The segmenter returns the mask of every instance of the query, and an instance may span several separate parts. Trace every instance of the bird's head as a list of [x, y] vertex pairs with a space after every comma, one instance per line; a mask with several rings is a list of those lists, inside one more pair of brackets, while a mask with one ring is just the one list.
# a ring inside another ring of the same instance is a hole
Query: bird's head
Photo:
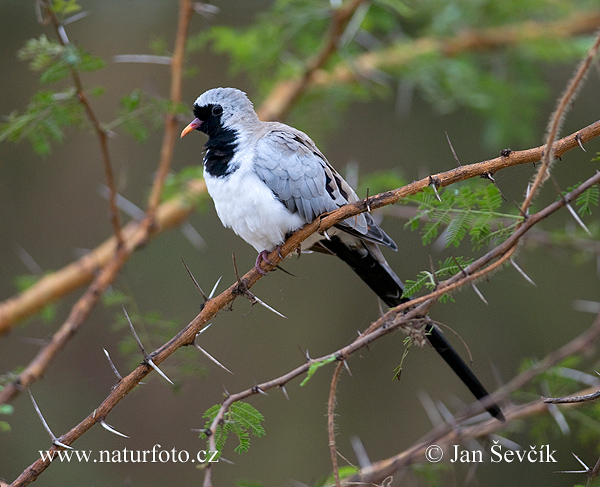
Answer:
[[193, 111], [196, 118], [188, 125], [184, 129], [180, 135], [183, 137], [193, 130], [198, 130], [205, 133], [210, 137], [217, 135], [221, 130], [236, 130], [245, 124], [249, 124], [259, 121], [252, 104], [243, 91], [233, 88], [216, 88], [207, 91], [198, 97], [194, 103], [193, 107]]

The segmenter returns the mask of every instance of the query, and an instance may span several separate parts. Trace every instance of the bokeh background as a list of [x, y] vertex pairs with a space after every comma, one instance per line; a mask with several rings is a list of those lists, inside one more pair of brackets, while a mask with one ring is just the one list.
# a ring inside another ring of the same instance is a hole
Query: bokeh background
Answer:
[[[198, 354], [195, 362], [185, 361], [198, 374], [180, 377], [178, 369], [183, 359], [176, 354], [162, 366], [166, 373], [179, 378], [176, 391], [156, 376], [139, 387], [112, 411], [107, 422], [131, 437], [123, 440], [96, 426], [74, 444], [79, 450], [151, 449], [155, 444], [192, 452], [206, 447], [191, 429], [204, 426], [203, 411], [222, 400], [224, 390], [234, 392], [275, 377], [303, 363], [305, 349], [315, 358], [347, 344], [379, 314], [377, 299], [340, 261], [316, 254], [289, 261], [283, 266], [298, 277], [272, 272], [253, 289], [259, 297], [289, 317], [285, 320], [240, 298], [203, 335], [201, 344], [236, 374], [229, 375]], [[97, 192], [105, 177], [93, 133], [72, 129], [48, 157], [40, 157], [26, 144], [0, 144], [0, 299], [16, 294], [15, 277], [32, 272], [22, 260], [24, 249], [43, 273], [60, 268], [111, 235], [107, 203]], [[469, 289], [457, 294], [455, 303], [436, 307], [432, 316], [454, 328], [470, 346], [477, 375], [491, 388], [513, 377], [524, 358], [541, 358], [578, 334], [590, 324], [594, 316], [573, 310], [574, 299], [598, 300], [598, 271], [595, 261], [575, 259], [568, 250], [525, 247], [517, 260], [538, 286], [534, 288], [511, 268], [478, 285], [488, 302], [487, 306]], [[349, 163], [358, 164], [361, 174], [399, 167], [408, 181], [455, 166], [444, 132], [448, 133], [463, 164], [493, 158], [505, 147], [526, 148], [542, 144], [546, 121], [576, 64], [550, 63], [543, 71], [549, 91], [528, 146], [489, 147], [479, 115], [463, 108], [444, 115], [416, 95], [408, 111], [399, 112], [393, 96], [356, 103], [341, 113], [329, 113], [335, 122], [328, 131], [313, 132], [309, 123], [303, 126], [342, 174]], [[353, 377], [343, 374], [338, 395], [338, 450], [355, 462], [350, 440], [358, 436], [372, 461], [382, 459], [408, 447], [431, 428], [419, 397], [424, 393], [454, 409], [472, 398], [432, 349], [411, 349], [400, 383], [391, 379], [404, 347], [399, 333], [373, 344], [349, 361]], [[177, 230], [165, 233], [131, 258], [114, 287], [128, 296], [128, 305], [143, 313], [153, 311], [184, 326], [197, 314], [201, 301], [181, 262], [182, 257], [206, 291], [223, 275], [220, 291], [233, 282], [232, 251], [243, 272], [253, 264], [256, 252], [220, 223], [210, 203], [190, 219], [206, 243], [198, 250]], [[279, 390], [249, 400], [265, 415], [266, 438], [251, 438], [250, 452], [239, 456], [230, 446], [224, 455], [235, 464], [220, 464], [215, 473], [215, 485], [232, 485], [241, 478], [273, 485], [309, 485], [331, 472], [326, 426], [326, 404], [331, 372], [324, 368], [303, 388], [297, 379], [288, 385], [289, 401]], [[169, 79], [167, 66], [110, 63], [114, 55], [148, 53], [148, 43], [161, 35], [171, 45], [177, 21], [177, 2], [111, 1], [80, 2], [91, 15], [68, 26], [70, 39], [110, 62], [104, 70], [84, 76], [84, 83], [106, 86], [106, 94], [92, 102], [101, 120], [113, 120], [120, 97], [138, 87], [167, 96]], [[123, 375], [132, 369], [132, 360], [119, 352], [119, 343], [129, 332], [114, 326], [119, 309], [100, 306], [32, 390], [51, 428], [58, 436], [83, 419], [105, 398], [115, 380], [101, 349], [108, 349]], [[38, 87], [37, 76], [15, 55], [28, 39], [53, 32], [36, 21], [34, 2], [4, 0], [0, 3], [1, 61], [0, 114], [23, 109]], [[41, 485], [185, 485], [199, 485], [204, 475], [193, 466], [177, 464], [73, 464], [53, 464], [36, 482]], [[559, 464], [482, 464], [472, 485], [542, 484], [547, 486], [575, 483], [552, 471], [579, 468], [570, 455], [573, 449], [594, 464], [594, 448], [584, 450], [574, 437], [549, 434]], [[51, 444], [26, 394], [15, 399], [10, 432], [0, 434], [0, 476], [10, 481]], [[158, 129], [142, 144], [121, 133], [109, 141], [120, 191], [126, 198], [143, 207], [159, 154], [162, 135]], [[0, 374], [27, 363], [67, 314], [79, 291], [59, 303], [54, 320], [31, 319], [0, 338]], [[401, 249], [385, 255], [401, 277], [410, 278], [444, 256], [471, 249], [447, 250], [422, 246], [419, 234], [405, 229], [403, 220], [387, 215], [382, 224]], [[258, 105], [260, 98], [243, 74], [230, 75], [228, 58], [206, 50], [194, 54], [189, 61], [199, 72], [184, 81], [184, 99], [191, 103], [202, 92], [217, 85], [244, 88]], [[597, 120], [599, 111], [598, 76], [594, 71], [564, 124], [563, 135]], [[272, 3], [268, 1], [229, 1], [217, 1], [220, 12], [211, 22], [216, 25], [246, 26]], [[588, 152], [572, 151], [555, 167], [556, 180], [571, 184], [590, 176], [590, 156], [600, 149], [596, 139], [587, 146]], [[525, 165], [501, 172], [496, 179], [509, 202], [518, 201], [535, 168]], [[177, 144], [173, 171], [201, 162], [202, 134], [193, 134]], [[464, 485], [469, 468], [452, 466], [443, 472], [444, 485]], [[526, 425], [513, 425], [505, 435], [526, 449], [530, 443]], [[548, 228], [573, 224], [566, 215], [556, 215], [543, 224]], [[397, 477], [394, 484], [423, 485], [411, 471]], [[206, 28], [206, 22], [197, 16], [191, 30]], [[548, 188], [539, 203], [555, 198], [554, 189]], [[146, 335], [149, 351], [163, 343]], [[514, 106], [515, 118], [522, 107]]]

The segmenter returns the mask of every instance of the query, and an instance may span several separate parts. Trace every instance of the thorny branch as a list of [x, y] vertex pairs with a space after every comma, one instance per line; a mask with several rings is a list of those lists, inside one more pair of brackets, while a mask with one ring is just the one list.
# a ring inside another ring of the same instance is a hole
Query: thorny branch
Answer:
[[[167, 173], [173, 150], [173, 139], [176, 135], [175, 121], [168, 118], [159, 169], [153, 183], [153, 187], [146, 217], [139, 225], [134, 227], [131, 240], [123, 242], [120, 229], [112, 252], [108, 252], [107, 261], [86, 291], [73, 306], [67, 319], [59, 328], [23, 371], [0, 391], [0, 404], [8, 402], [22, 390], [41, 377], [51, 361], [83, 324], [107, 288], [116, 278], [120, 270], [128, 260], [134, 250], [145, 243], [156, 228], [155, 216], [158, 205], [158, 199]], [[182, 70], [185, 46], [191, 13], [193, 9], [191, 0], [180, 0], [180, 21], [178, 27], [176, 46], [173, 62], [178, 70]], [[171, 95], [180, 97], [175, 102], [180, 101], [181, 91], [181, 75], [173, 73]], [[54, 15], [48, 5], [48, 12]]]
[[[0, 334], [6, 332], [18, 321], [34, 313], [92, 279], [97, 268], [102, 267], [114, 252], [114, 240], [110, 239], [85, 256], [64, 268], [41, 279], [30, 289], [0, 304]], [[430, 178], [436, 179], [440, 186], [446, 186], [487, 173], [495, 174], [502, 169], [518, 165], [538, 162], [543, 154], [544, 146], [520, 151], [511, 151], [508, 155], [464, 166], [448, 171], [423, 178], [395, 191], [369, 197], [369, 207], [376, 208], [371, 203], [377, 198], [379, 202], [379, 207], [395, 203], [404, 197], [415, 194], [430, 185]], [[159, 227], [149, 237], [176, 226], [187, 218], [194, 208], [189, 201], [192, 197], [206, 191], [203, 182], [197, 182], [189, 189], [191, 196], [185, 195], [164, 203], [159, 208]], [[579, 146], [578, 140], [586, 143], [600, 135], [600, 120], [557, 141], [554, 145], [554, 153], [557, 158]], [[128, 246], [133, 244], [129, 241], [141, 229], [141, 223], [132, 222], [124, 228], [124, 239]], [[357, 202], [355, 207], [359, 208], [362, 202]]]
[[[337, 351], [334, 356], [338, 360], [343, 360], [372, 341], [400, 327], [406, 327], [413, 320], [425, 314], [441, 294], [454, 290], [489, 272], [496, 266], [490, 263], [510, 251], [525, 232], [542, 219], [557, 211], [592, 185], [599, 184], [600, 176], [596, 175], [558, 201], [526, 219], [520, 229], [503, 244], [493, 249], [458, 275], [440, 284], [438, 290], [411, 303], [415, 308], [404, 314], [400, 313], [402, 306], [389, 312], [353, 343]], [[96, 423], [104, 420], [113, 407], [152, 370], [145, 362], [119, 382], [99, 407], [79, 424], [58, 439], [68, 446]], [[159, 364], [180, 347], [193, 342], [196, 333], [204, 327], [208, 321], [235, 298], [236, 285], [232, 285], [229, 289], [207, 302], [201, 313], [176, 336], [151, 355], [153, 362]], [[497, 165], [490, 165], [491, 161], [463, 167], [433, 176], [440, 186], [445, 186], [461, 180], [487, 173], [492, 174], [498, 170], [511, 165], [541, 160], [540, 150], [532, 149], [497, 158]], [[268, 257], [274, 266], [297, 247], [298, 243], [316, 231], [324, 231], [337, 222], [367, 210], [367, 202], [363, 200], [340, 209], [325, 216], [295, 233], [280, 250], [281, 258], [276, 251]], [[113, 278], [133, 250], [143, 240], [135, 240], [129, 249], [116, 253], [78, 304], [83, 302], [82, 319], [86, 316], [86, 305], [93, 305], [93, 299], [85, 297], [95, 288], [94, 294], [101, 292], [102, 286]], [[270, 387], [282, 387], [291, 379], [305, 373], [312, 361], [279, 378], [228, 397], [211, 428], [213, 432], [224, 413], [232, 402]], [[431, 178], [426, 179], [368, 199], [369, 209], [391, 204], [407, 194], [414, 194], [429, 185]], [[581, 142], [585, 142], [598, 135], [600, 122], [596, 122], [575, 134], [555, 143], [553, 155], [557, 157]], [[23, 472], [13, 485], [28, 485], [50, 464], [40, 459]], [[539, 403], [509, 410], [508, 419], [539, 409]], [[143, 239], [151, 235], [153, 223], [151, 210], [140, 229]], [[243, 277], [249, 288], [256, 283], [261, 276], [253, 269]], [[80, 317], [76, 305], [73, 309], [73, 320], [76, 324]], [[485, 426], [477, 425], [470, 434], [477, 435], [477, 431], [486, 431]], [[157, 199], [152, 198], [148, 209], [157, 208]], [[67, 336], [74, 331], [71, 325], [65, 328]], [[210, 467], [205, 482], [210, 484]], [[163, 184], [159, 176], [154, 185]], [[317, 360], [327, 360], [331, 354]], [[189, 3], [181, 0], [182, 7]]]
[[[350, 486], [360, 482], [371, 483], [377, 485], [386, 478], [405, 466], [422, 461], [425, 447], [432, 444], [449, 445], [462, 442], [466, 438], [485, 438], [504, 427], [495, 419], [486, 420], [473, 426], [460, 425], [462, 419], [471, 417], [482, 410], [480, 403], [474, 403], [455, 415], [458, 419], [453, 424], [443, 423], [437, 426], [425, 436], [408, 449], [390, 458], [376, 462], [352, 477], [345, 479], [343, 485]], [[567, 357], [582, 353], [596, 347], [600, 337], [600, 315], [597, 315], [591, 326], [581, 334], [512, 379], [492, 394], [492, 401], [505, 401], [510, 393], [523, 387], [533, 379], [556, 365]], [[536, 400], [520, 406], [511, 405], [503, 409], [508, 424], [514, 420], [545, 413], [549, 410], [542, 401]], [[594, 392], [594, 386], [577, 393], [583, 395]]]
[[[108, 144], [108, 134], [99, 121], [94, 110], [89, 101], [79, 74], [76, 68], [71, 67], [70, 70], [77, 94], [78, 99], [83, 106], [87, 116], [97, 136], [102, 156], [106, 180], [106, 184], [109, 189], [109, 203], [111, 220], [115, 237], [119, 246], [123, 243], [122, 239], [121, 228], [120, 213], [116, 201], [117, 194]], [[58, 40], [62, 46], [68, 46], [70, 43], [63, 26], [54, 12], [53, 8], [48, 0], [40, 0], [40, 4], [43, 8], [45, 13], [55, 29]]]

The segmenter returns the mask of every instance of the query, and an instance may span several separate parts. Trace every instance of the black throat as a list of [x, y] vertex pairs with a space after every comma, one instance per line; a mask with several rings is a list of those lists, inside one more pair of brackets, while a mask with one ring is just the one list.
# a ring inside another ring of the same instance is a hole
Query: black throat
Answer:
[[[213, 177], [222, 177], [235, 171], [238, 167], [231, 167], [230, 162], [233, 157], [237, 144], [237, 131], [224, 127], [221, 119], [222, 113], [222, 108], [218, 105], [209, 104], [204, 106], [195, 105], [193, 110], [195, 115], [202, 123], [197, 130], [204, 132], [209, 136], [209, 141], [204, 145], [206, 151], [204, 162], [206, 172]], [[221, 109], [218, 111], [214, 108]]]
[[205, 145], [206, 153], [204, 159], [205, 170], [212, 176], [217, 177], [222, 177], [235, 171], [238, 167], [233, 167], [230, 162], [233, 157], [237, 144], [237, 132], [234, 130], [222, 128], [213, 135], [209, 135], [209, 140]]

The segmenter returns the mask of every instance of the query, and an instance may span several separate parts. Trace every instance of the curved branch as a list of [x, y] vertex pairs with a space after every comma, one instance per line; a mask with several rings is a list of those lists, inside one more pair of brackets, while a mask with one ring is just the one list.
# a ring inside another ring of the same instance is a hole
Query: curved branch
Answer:
[[312, 70], [307, 80], [306, 73], [299, 77], [282, 81], [275, 86], [258, 111], [261, 118], [265, 120], [277, 120], [284, 117], [298, 97], [300, 86], [304, 92], [312, 86], [324, 86], [342, 83], [352, 83], [368, 77], [377, 70], [396, 69], [409, 64], [422, 56], [436, 54], [449, 57], [472, 51], [482, 51], [507, 47], [534, 40], [566, 38], [595, 32], [600, 24], [600, 11], [596, 9], [584, 11], [578, 11], [569, 17], [556, 21], [528, 21], [516, 24], [479, 30], [471, 30], [460, 32], [456, 36], [448, 38], [426, 37], [408, 41], [403, 41], [383, 49], [367, 52], [355, 58], [351, 64], [341, 61], [330, 70], [320, 69]]
[[[121, 230], [111, 239], [90, 256], [83, 258], [87, 267], [83, 273], [76, 263], [69, 266], [62, 275], [74, 276], [79, 279], [88, 274], [92, 283], [72, 308], [67, 319], [53, 335], [49, 341], [21, 373], [9, 384], [0, 391], [0, 404], [7, 402], [16, 396], [23, 388], [27, 387], [43, 375], [52, 360], [84, 322], [100, 299], [106, 289], [116, 278], [120, 270], [135, 250], [145, 244], [153, 233], [157, 232], [157, 212], [160, 194], [172, 157], [173, 145], [176, 135], [176, 122], [173, 116], [168, 115], [159, 169], [154, 179], [152, 192], [146, 216], [140, 224], [130, 225], [130, 239], [125, 241]], [[191, 0], [181, 0], [176, 46], [172, 66], [171, 95], [177, 98], [173, 101], [180, 101], [183, 62], [188, 28], [193, 8]], [[23, 294], [27, 297], [36, 296], [35, 292], [50, 282], [50, 289], [54, 292], [64, 291], [64, 287], [55, 287], [49, 278]], [[97, 276], [93, 275], [99, 262], [95, 259], [101, 257], [106, 259]], [[171, 201], [162, 206], [164, 216], [175, 207]], [[12, 312], [19, 311], [18, 305], [24, 302], [8, 301], [2, 304], [13, 305]], [[34, 305], [40, 306], [40, 300], [34, 300]], [[0, 306], [0, 319], [4, 313]], [[0, 323], [0, 333], [4, 330]], [[71, 284], [75, 282], [66, 280]], [[53, 13], [48, 6], [49, 12]]]
[[[106, 130], [102, 126], [88, 99], [81, 80], [79, 73], [76, 68], [70, 67], [71, 76], [73, 80], [79, 101], [83, 107], [98, 139], [103, 162], [106, 180], [106, 184], [109, 189], [109, 200], [110, 216], [114, 234], [119, 245], [123, 243], [122, 238], [120, 212], [116, 202], [117, 194], [110, 154], [108, 146], [108, 135]], [[70, 43], [65, 33], [64, 28], [55, 13], [52, 6], [48, 0], [41, 0], [40, 2], [53, 25], [59, 41], [62, 46], [68, 46]]]
[[[333, 354], [338, 359], [343, 359], [380, 337], [388, 334], [400, 327], [407, 326], [411, 321], [425, 315], [441, 294], [455, 289], [479, 277], [470, 273], [493, 259], [502, 255], [516, 244], [520, 236], [539, 221], [563, 207], [565, 203], [573, 200], [590, 186], [600, 183], [600, 172], [561, 199], [528, 218], [523, 225], [505, 242], [469, 266], [464, 271], [441, 283], [439, 289], [421, 298], [414, 299], [410, 303], [414, 308], [405, 313], [401, 313], [408, 305], [402, 305], [391, 310], [369, 328], [369, 332], [364, 334], [351, 344], [339, 350]], [[193, 343], [196, 335], [203, 327], [240, 294], [240, 283], [236, 283], [216, 297], [206, 302], [202, 311], [180, 332], [168, 342], [150, 355], [154, 363], [159, 365], [182, 346]], [[59, 438], [60, 443], [70, 445], [98, 422], [104, 420], [110, 411], [152, 370], [147, 364], [143, 363], [117, 384], [103, 402], [83, 421]], [[297, 248], [299, 243], [317, 230], [320, 224], [325, 228], [367, 209], [367, 200], [362, 201], [345, 206], [295, 232], [278, 251], [272, 252], [268, 259], [275, 265]], [[214, 432], [226, 409], [235, 401], [269, 388], [283, 385], [292, 379], [307, 371], [311, 363], [307, 363], [291, 372], [275, 380], [255, 386], [241, 393], [229, 396], [224, 403], [211, 428]], [[14, 483], [14, 487], [26, 485], [35, 479], [50, 463], [44, 459], [39, 459], [24, 471]], [[378, 207], [395, 202], [398, 198], [397, 194], [404, 194], [404, 188], [368, 198], [369, 207]], [[241, 284], [250, 288], [262, 277], [254, 267], [242, 277]], [[329, 354], [317, 361], [327, 361], [333, 355]], [[415, 192], [419, 185], [413, 182], [410, 186]], [[441, 179], [447, 180], [444, 172]], [[395, 197], [392, 202], [390, 195]]]

